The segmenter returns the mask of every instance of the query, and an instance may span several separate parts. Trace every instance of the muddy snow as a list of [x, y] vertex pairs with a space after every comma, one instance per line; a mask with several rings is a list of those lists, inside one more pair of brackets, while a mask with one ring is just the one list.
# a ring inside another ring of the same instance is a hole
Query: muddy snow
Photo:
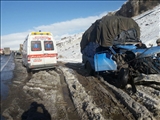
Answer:
[[2, 115], [8, 120], [21, 120], [21, 116], [25, 111], [29, 109], [31, 102], [35, 101], [40, 104], [43, 104], [50, 114], [52, 119], [59, 120], [97, 120], [104, 120], [109, 119], [113, 120], [120, 119], [126, 120], [130, 119], [149, 120], [156, 120], [160, 119], [160, 75], [144, 75], [140, 81], [136, 82], [137, 92], [136, 94], [131, 94], [131, 89], [130, 85], [127, 85], [126, 89], [122, 90], [110, 84], [103, 77], [98, 78], [93, 76], [87, 76], [82, 64], [80, 63], [75, 64], [75, 63], [66, 64], [64, 63], [57, 63], [59, 64], [55, 69], [40, 71], [38, 71], [32, 74], [27, 74], [26, 70], [21, 63], [21, 59], [15, 59], [16, 67], [14, 71], [14, 77], [12, 81], [14, 83], [10, 86], [10, 90], [8, 98], [4, 101], [2, 101]]

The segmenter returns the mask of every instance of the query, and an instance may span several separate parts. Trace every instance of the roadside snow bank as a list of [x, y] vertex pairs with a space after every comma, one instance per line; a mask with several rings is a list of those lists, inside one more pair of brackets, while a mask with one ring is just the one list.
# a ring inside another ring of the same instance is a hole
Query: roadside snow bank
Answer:
[[91, 119], [94, 120], [104, 120], [103, 116], [101, 115], [102, 109], [101, 109], [97, 107], [96, 106], [91, 97], [86, 93], [84, 88], [79, 82], [77, 78], [74, 74], [74, 71], [72, 69], [61, 67], [59, 67], [63, 72], [65, 76], [66, 81], [68, 85], [71, 95], [72, 98], [76, 108], [77, 108], [77, 110], [81, 116], [83, 120]]

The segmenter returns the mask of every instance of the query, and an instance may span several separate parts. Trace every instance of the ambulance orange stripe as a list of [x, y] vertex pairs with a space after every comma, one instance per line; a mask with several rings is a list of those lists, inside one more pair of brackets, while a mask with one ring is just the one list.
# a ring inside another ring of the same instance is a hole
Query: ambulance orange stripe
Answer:
[[51, 57], [57, 57], [59, 55], [56, 53], [54, 54], [38, 54], [28, 55], [28, 58], [38, 58]]

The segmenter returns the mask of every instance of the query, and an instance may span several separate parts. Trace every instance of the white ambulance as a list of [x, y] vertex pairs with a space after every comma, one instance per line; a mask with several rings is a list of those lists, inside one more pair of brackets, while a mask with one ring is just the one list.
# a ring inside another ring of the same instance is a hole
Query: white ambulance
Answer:
[[38, 70], [43, 69], [54, 68], [57, 62], [57, 57], [58, 57], [56, 45], [56, 41], [53, 38], [53, 37], [52, 33], [48, 32], [43, 32], [39, 31], [41, 32], [32, 32], [28, 34], [23, 44], [22, 57], [22, 63], [26, 68], [28, 73], [32, 71], [33, 70]]

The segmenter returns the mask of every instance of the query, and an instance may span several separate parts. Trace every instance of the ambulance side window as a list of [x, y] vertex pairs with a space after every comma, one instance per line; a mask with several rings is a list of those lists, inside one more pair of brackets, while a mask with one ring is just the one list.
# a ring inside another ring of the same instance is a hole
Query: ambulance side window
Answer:
[[47, 51], [54, 50], [53, 43], [53, 41], [44, 41], [44, 49]]
[[31, 41], [31, 51], [41, 51], [42, 47], [41, 49], [41, 42], [39, 41]]

